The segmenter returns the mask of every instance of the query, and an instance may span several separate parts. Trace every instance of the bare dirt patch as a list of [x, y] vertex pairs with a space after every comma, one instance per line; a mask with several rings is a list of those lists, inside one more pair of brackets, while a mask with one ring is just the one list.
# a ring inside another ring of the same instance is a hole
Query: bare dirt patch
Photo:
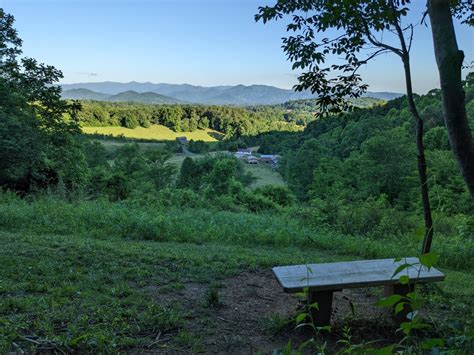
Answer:
[[[294, 345], [308, 339], [312, 335], [306, 331], [294, 331], [294, 323], [290, 321], [302, 305], [302, 301], [294, 295], [284, 293], [270, 270], [253, 272], [247, 271], [221, 281], [218, 287], [218, 305], [209, 305], [208, 296], [210, 288], [209, 284], [187, 283], [180, 291], [159, 295], [160, 300], [169, 303], [179, 302], [189, 314], [186, 320], [185, 330], [199, 338], [200, 349], [190, 349], [190, 352], [199, 351], [210, 353], [250, 354], [258, 352], [271, 353], [285, 345], [291, 337]], [[354, 342], [362, 342], [375, 339], [389, 340], [393, 335], [394, 326], [387, 311], [382, 310], [374, 305], [381, 295], [381, 289], [355, 289], [334, 293], [332, 322], [333, 328], [332, 333], [321, 336], [320, 340], [327, 343], [329, 349], [336, 347], [336, 342], [342, 335], [342, 328], [349, 325], [353, 330]], [[358, 334], [356, 329], [364, 329], [364, 333]], [[288, 325], [283, 324], [285, 319], [289, 321]]]

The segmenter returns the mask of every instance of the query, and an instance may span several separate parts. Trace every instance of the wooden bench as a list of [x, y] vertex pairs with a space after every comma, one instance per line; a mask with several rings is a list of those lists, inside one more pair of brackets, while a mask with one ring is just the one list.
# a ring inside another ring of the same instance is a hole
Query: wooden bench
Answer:
[[[428, 269], [423, 266], [419, 272], [419, 258], [405, 258], [398, 262], [393, 259], [365, 260], [358, 261], [301, 265], [285, 266], [279, 266], [272, 269], [274, 274], [286, 293], [296, 293], [308, 288], [308, 296], [310, 304], [317, 302], [319, 309], [312, 309], [315, 326], [325, 326], [330, 324], [332, 309], [333, 292], [339, 291], [343, 289], [385, 286], [385, 295], [396, 294], [404, 295], [414, 290], [414, 284], [441, 281], [445, 278], [444, 274], [435, 268]], [[394, 276], [397, 267], [405, 263], [418, 264], [418, 266], [408, 268]], [[403, 275], [409, 275], [409, 284], [401, 285], [398, 278]]]

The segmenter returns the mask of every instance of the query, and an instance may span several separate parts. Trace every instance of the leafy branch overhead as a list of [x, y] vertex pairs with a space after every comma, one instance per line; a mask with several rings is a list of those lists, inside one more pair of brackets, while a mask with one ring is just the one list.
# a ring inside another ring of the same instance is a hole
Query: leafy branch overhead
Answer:
[[[296, 90], [309, 90], [320, 95], [318, 99], [323, 113], [331, 113], [350, 108], [346, 99], [359, 97], [367, 90], [368, 85], [363, 83], [359, 72], [360, 68], [381, 54], [394, 53], [401, 57], [407, 56], [411, 48], [414, 24], [402, 25], [401, 20], [408, 12], [409, 0], [336, 0], [322, 1], [302, 0], [296, 1], [278, 0], [275, 6], [260, 7], [255, 20], [266, 22], [283, 18], [290, 15], [292, 20], [287, 26], [287, 31], [295, 34], [283, 39], [283, 48], [289, 58], [293, 63], [293, 69], [302, 70]], [[334, 64], [325, 65], [330, 57], [334, 57]]]

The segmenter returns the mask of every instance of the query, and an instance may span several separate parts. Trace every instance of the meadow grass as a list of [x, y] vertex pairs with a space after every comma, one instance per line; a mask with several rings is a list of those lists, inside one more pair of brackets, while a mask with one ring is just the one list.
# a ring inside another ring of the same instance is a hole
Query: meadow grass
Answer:
[[[163, 209], [158, 206], [100, 201], [65, 202], [54, 198], [42, 198], [28, 202], [4, 194], [0, 200], [0, 343], [0, 352], [16, 351], [12, 343], [33, 352], [39, 344], [49, 346], [52, 351], [87, 351], [110, 352], [129, 349], [144, 349], [153, 342], [159, 331], [173, 336], [162, 351], [199, 351], [199, 336], [187, 328], [189, 311], [183, 302], [170, 301], [169, 293], [178, 292], [188, 282], [211, 284], [248, 269], [267, 270], [276, 265], [323, 262], [397, 256], [416, 255], [417, 243], [350, 237], [312, 229], [285, 213], [252, 214], [198, 209]], [[437, 238], [433, 250], [441, 252], [441, 265], [448, 277], [439, 287], [443, 302], [451, 301], [457, 317], [468, 317], [474, 294], [474, 277], [472, 273], [472, 248], [449, 247], [449, 243]], [[455, 256], [464, 261], [461, 265], [451, 259]]]
[[267, 185], [287, 186], [284, 181], [282, 177], [278, 171], [272, 170], [269, 164], [262, 163], [256, 164], [248, 164], [244, 163], [244, 170], [251, 173], [256, 179], [250, 186], [252, 189]]
[[140, 127], [132, 129], [121, 127], [82, 127], [82, 131], [87, 134], [111, 135], [116, 137], [123, 136], [126, 138], [143, 139], [151, 139], [161, 141], [174, 140], [178, 137], [185, 137], [189, 140], [200, 140], [208, 142], [216, 141], [216, 136], [219, 132], [209, 129], [199, 130], [192, 132], [175, 132], [168, 128], [162, 125], [153, 125], [148, 128]]

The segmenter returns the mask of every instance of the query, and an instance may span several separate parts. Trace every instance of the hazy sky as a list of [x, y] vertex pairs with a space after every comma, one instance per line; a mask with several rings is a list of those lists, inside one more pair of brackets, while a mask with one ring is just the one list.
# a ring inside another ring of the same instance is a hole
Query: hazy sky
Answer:
[[[17, 29], [24, 42], [24, 54], [55, 66], [64, 72], [64, 83], [92, 81], [142, 81], [176, 83], [186, 83], [203, 86], [245, 84], [265, 84], [288, 88], [296, 83], [296, 77], [281, 48], [281, 37], [285, 35], [284, 22], [261, 24], [253, 20], [259, 6], [275, 2], [267, 0], [0, 0], [0, 6], [15, 16]], [[417, 26], [412, 55], [415, 91], [422, 93], [438, 85], [438, 77], [434, 57], [430, 30], [424, 26]], [[404, 91], [404, 82], [401, 64], [398, 57], [388, 54], [367, 66], [361, 73], [372, 91]], [[456, 26], [459, 45], [465, 52], [467, 61], [474, 61], [474, 30], [465, 26]], [[426, 0], [413, 0], [412, 20], [420, 21]]]

